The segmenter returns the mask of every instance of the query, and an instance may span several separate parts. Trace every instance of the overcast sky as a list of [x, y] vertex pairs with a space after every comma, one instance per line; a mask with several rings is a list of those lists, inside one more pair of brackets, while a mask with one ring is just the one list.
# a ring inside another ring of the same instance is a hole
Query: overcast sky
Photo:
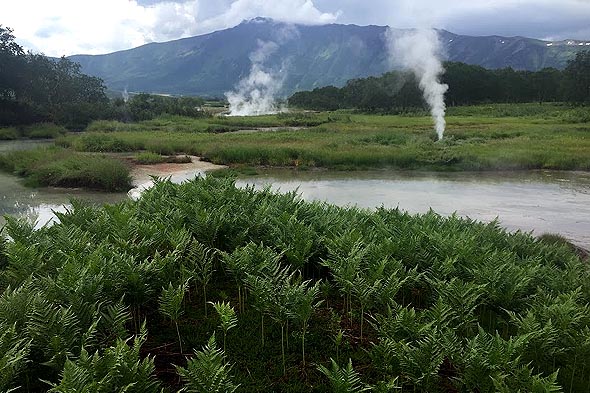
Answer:
[[553, 40], [569, 38], [590, 40], [590, 0], [208, 0], [0, 0], [0, 24], [13, 28], [19, 42], [26, 48], [53, 56], [106, 53], [138, 46], [153, 41], [166, 41], [205, 33], [237, 25], [243, 20], [261, 15], [283, 21], [310, 24], [341, 23], [388, 25], [399, 28], [418, 27], [432, 27], [443, 28], [459, 34], [512, 36], [517, 35]]

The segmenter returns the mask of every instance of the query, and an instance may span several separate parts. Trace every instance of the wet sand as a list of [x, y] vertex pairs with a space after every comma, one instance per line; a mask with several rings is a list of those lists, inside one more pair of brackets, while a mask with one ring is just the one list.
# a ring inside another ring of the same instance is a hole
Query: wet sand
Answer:
[[135, 187], [151, 181], [151, 176], [164, 177], [176, 177], [180, 176], [185, 177], [189, 176], [194, 177], [202, 173], [209, 171], [226, 168], [226, 166], [213, 164], [209, 162], [203, 161], [198, 156], [189, 156], [193, 162], [187, 163], [163, 163], [147, 165], [143, 165], [137, 164], [133, 166], [131, 173], [133, 180], [133, 184]]
[[203, 161], [198, 156], [189, 156], [193, 162], [187, 163], [163, 163], [147, 165], [134, 165], [131, 172], [134, 187], [127, 192], [128, 197], [134, 200], [138, 199], [143, 191], [152, 187], [153, 185], [151, 178], [153, 176], [164, 178], [169, 178], [174, 182], [178, 183], [187, 180], [203, 175], [209, 171], [226, 168], [226, 166], [213, 164], [209, 162]]

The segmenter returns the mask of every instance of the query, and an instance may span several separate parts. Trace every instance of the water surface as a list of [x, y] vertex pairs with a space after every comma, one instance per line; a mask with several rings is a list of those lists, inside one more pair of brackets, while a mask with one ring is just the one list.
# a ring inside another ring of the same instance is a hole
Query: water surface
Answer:
[[[443, 215], [456, 214], [478, 220], [489, 221], [498, 218], [503, 226], [510, 230], [534, 231], [537, 236], [543, 233], [559, 233], [586, 249], [590, 249], [590, 172], [558, 172], [554, 171], [470, 173], [433, 173], [384, 171], [362, 172], [347, 172], [272, 170], [263, 172], [258, 176], [241, 179], [236, 183], [240, 186], [251, 184], [259, 188], [269, 184], [275, 189], [286, 192], [297, 190], [305, 200], [322, 200], [342, 206], [355, 205], [364, 208], [384, 207], [401, 209], [413, 213], [424, 213], [431, 209]], [[99, 204], [118, 202], [127, 198], [125, 193], [113, 194], [79, 190], [46, 188], [36, 189], [25, 187], [17, 177], [0, 172], [0, 226], [5, 214], [29, 217], [40, 226], [55, 219], [53, 211], [64, 211], [70, 206], [69, 199], [76, 198]], [[11, 141], [0, 143], [0, 151], [28, 149], [51, 144], [51, 141]], [[179, 183], [193, 178], [203, 172], [195, 170], [174, 174], [171, 180]]]
[[305, 200], [322, 200], [342, 206], [355, 205], [364, 208], [386, 207], [397, 208], [413, 213], [424, 213], [431, 209], [442, 215], [452, 215], [455, 211], [458, 215], [488, 222], [498, 218], [501, 225], [510, 230], [534, 231], [535, 236], [545, 233], [559, 233], [584, 248], [590, 249], [590, 172], [558, 172], [554, 171], [485, 173], [427, 173], [383, 171], [379, 172], [298, 172], [286, 170], [264, 172], [260, 175], [239, 180], [238, 185], [250, 184], [260, 188], [269, 184], [275, 189], [283, 192], [297, 190]]
[[36, 228], [51, 222], [56, 219], [52, 211], [65, 212], [67, 208], [71, 207], [70, 200], [74, 198], [99, 205], [118, 202], [127, 198], [126, 193], [103, 193], [73, 189], [58, 189], [48, 188], [34, 189], [23, 185], [21, 180], [16, 177], [0, 172], [0, 227], [5, 223], [4, 215], [11, 215], [28, 218], [32, 221], [37, 223]]
[[[65, 212], [67, 208], [71, 207], [70, 200], [75, 198], [99, 205], [106, 203], [112, 203], [120, 201], [128, 197], [123, 193], [105, 193], [73, 189], [42, 188], [36, 189], [24, 186], [22, 179], [0, 171], [0, 227], [5, 223], [4, 215], [11, 215], [28, 218], [39, 227], [45, 224], [50, 223], [56, 219], [52, 211]], [[27, 150], [54, 145], [52, 140], [17, 140], [0, 142], [0, 153], [19, 150]]]

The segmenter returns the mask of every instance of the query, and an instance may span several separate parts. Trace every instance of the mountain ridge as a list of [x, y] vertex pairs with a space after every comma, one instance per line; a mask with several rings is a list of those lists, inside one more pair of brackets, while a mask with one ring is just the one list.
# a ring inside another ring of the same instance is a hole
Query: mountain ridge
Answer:
[[[68, 58], [81, 64], [83, 72], [102, 78], [109, 89], [183, 95], [221, 96], [235, 87], [240, 80], [250, 73], [252, 54], [259, 49], [260, 42], [273, 42], [278, 43], [266, 59], [265, 68], [282, 74], [283, 84], [280, 94], [286, 96], [296, 91], [307, 90], [328, 85], [343, 86], [350, 79], [381, 75], [391, 69], [387, 57], [385, 33], [388, 27], [375, 25], [361, 26], [352, 24], [294, 25], [259, 17], [241, 23], [234, 27], [205, 34], [166, 42], [149, 43], [138, 47], [101, 55], [75, 55]], [[590, 49], [590, 41], [568, 40], [551, 42], [523, 37], [483, 36], [478, 37], [461, 35], [444, 30], [438, 30], [447, 60], [479, 65], [488, 68], [500, 68], [511, 67], [516, 69], [535, 70], [547, 67], [563, 68], [579, 49]], [[401, 35], [405, 30], [391, 29]]]

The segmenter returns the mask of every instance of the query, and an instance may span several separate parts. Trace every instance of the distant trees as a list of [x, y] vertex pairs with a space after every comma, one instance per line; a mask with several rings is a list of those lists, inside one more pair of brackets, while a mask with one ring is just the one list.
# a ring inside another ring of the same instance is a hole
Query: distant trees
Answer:
[[22, 64], [22, 58], [24, 55], [24, 50], [13, 40], [15, 39], [11, 29], [0, 26], [0, 98], [5, 99], [14, 98], [18, 89], [18, 85], [19, 79], [13, 77], [19, 75]]
[[289, 105], [316, 110], [332, 110], [348, 108], [356, 108], [366, 111], [392, 111], [418, 107], [422, 105], [422, 95], [413, 74], [395, 71], [387, 73], [380, 77], [371, 77], [364, 79], [351, 79], [342, 89], [331, 86], [315, 89], [311, 92], [298, 92], [289, 98]]
[[119, 102], [120, 107], [131, 120], [136, 121], [148, 120], [161, 115], [166, 114], [194, 117], [201, 117], [205, 115], [201, 108], [205, 102], [202, 98], [196, 97], [173, 97], [158, 95], [153, 95], [145, 93], [133, 95], [126, 104]]
[[28, 124], [40, 121], [51, 121], [72, 128], [82, 128], [92, 119], [103, 117], [109, 101], [105, 94], [105, 87], [100, 79], [83, 74], [80, 70], [80, 65], [69, 60], [64, 57], [58, 60], [51, 59], [41, 54], [27, 53], [16, 42], [11, 28], [0, 26], [0, 125]]
[[[446, 71], [443, 77], [443, 82], [449, 85], [449, 90], [445, 97], [448, 106], [490, 103], [545, 102], [562, 101], [574, 103], [590, 102], [590, 51], [578, 53], [576, 57], [569, 62], [564, 72], [553, 68], [546, 68], [536, 72], [526, 71], [516, 71], [511, 68], [491, 70], [478, 66], [455, 62], [444, 63]], [[423, 108], [425, 104], [415, 79], [411, 74], [399, 71], [393, 71], [378, 77], [350, 80], [342, 89], [330, 86], [309, 91], [296, 93], [288, 99], [290, 105], [313, 110], [331, 110], [347, 108], [373, 112], [401, 112]]]
[[109, 119], [137, 121], [146, 120], [165, 114], [199, 117], [204, 115], [200, 109], [204, 102], [200, 97], [173, 97], [145, 94], [133, 95], [127, 103], [122, 99], [109, 100], [106, 94], [106, 87], [101, 79], [83, 74], [80, 65], [64, 57], [57, 59], [50, 58], [44, 55], [25, 51], [15, 40], [12, 29], [0, 25], [0, 125], [21, 125], [39, 122], [52, 122], [63, 125], [71, 129], [82, 129], [93, 120], [102, 119]]
[[570, 101], [579, 103], [586, 102], [590, 102], [590, 51], [584, 51], [577, 54], [574, 60], [570, 61], [563, 73], [564, 75], [564, 82], [567, 100]]

